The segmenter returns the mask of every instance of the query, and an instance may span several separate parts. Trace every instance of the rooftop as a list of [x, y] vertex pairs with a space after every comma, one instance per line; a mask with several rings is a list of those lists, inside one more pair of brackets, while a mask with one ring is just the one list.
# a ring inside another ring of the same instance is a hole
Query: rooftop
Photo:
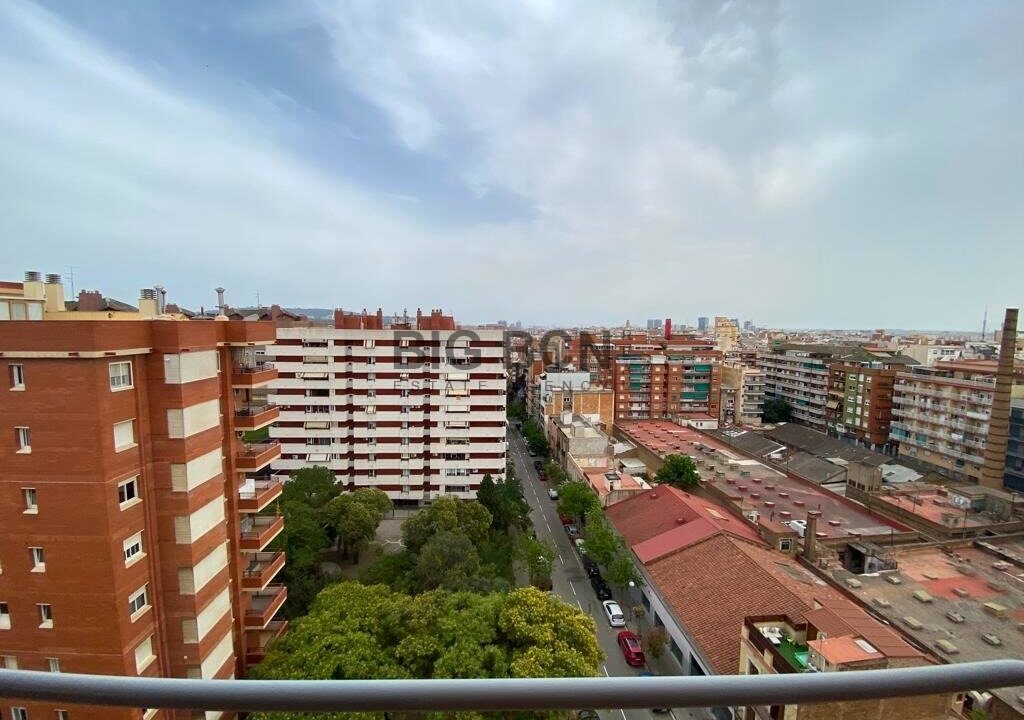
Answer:
[[798, 449], [820, 458], [838, 458], [848, 461], [854, 461], [873, 467], [893, 462], [893, 458], [837, 439], [807, 427], [794, 423], [784, 423], [764, 432], [766, 436], [784, 445]]

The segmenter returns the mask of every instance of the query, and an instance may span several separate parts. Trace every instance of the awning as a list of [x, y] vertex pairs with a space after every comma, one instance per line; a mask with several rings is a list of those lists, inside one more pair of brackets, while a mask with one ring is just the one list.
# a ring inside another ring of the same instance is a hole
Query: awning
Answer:
[[329, 455], [328, 453], [311, 453], [307, 455], [307, 461], [312, 462], [327, 462]]

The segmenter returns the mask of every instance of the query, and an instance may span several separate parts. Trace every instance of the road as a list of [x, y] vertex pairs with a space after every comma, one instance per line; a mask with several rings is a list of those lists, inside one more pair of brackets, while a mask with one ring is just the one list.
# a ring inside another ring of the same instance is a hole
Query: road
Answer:
[[[531, 509], [530, 515], [538, 538], [546, 541], [556, 549], [552, 575], [553, 589], [558, 596], [589, 614], [595, 619], [598, 641], [606, 657], [602, 669], [607, 676], [623, 677], [636, 676], [645, 668], [634, 668], [627, 665], [617, 644], [616, 635], [620, 628], [610, 628], [600, 602], [595, 595], [584, 570], [578, 554], [564, 531], [558, 516], [555, 501], [548, 497], [549, 483], [539, 481], [522, 435], [510, 423], [508, 435], [510, 442], [509, 452], [515, 464], [517, 475], [522, 483], [526, 499]], [[659, 715], [643, 709], [599, 710], [602, 720], [651, 720], [655, 718], [671, 718], [675, 720], [707, 720], [710, 716], [698, 710], [674, 709], [667, 715]]]

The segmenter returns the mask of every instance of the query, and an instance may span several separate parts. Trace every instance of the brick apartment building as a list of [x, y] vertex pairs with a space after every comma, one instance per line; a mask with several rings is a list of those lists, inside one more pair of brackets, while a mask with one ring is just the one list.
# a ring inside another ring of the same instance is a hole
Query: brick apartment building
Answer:
[[346, 488], [377, 487], [399, 502], [421, 503], [444, 493], [472, 499], [484, 475], [503, 476], [506, 466], [506, 375], [503, 358], [503, 330], [458, 330], [453, 317], [438, 310], [386, 323], [382, 312], [353, 314], [336, 311], [333, 326], [278, 327], [276, 343], [266, 351], [279, 369], [279, 377], [272, 385], [271, 401], [280, 407], [280, 421], [271, 430], [271, 437], [281, 443], [281, 456], [272, 464], [275, 470], [288, 471], [317, 465], [328, 467]]
[[828, 396], [825, 413], [828, 434], [853, 441], [880, 452], [888, 452], [892, 446], [889, 435], [895, 378], [898, 372], [917, 363], [907, 356], [868, 352], [860, 348], [841, 356], [828, 366]]
[[[34, 273], [26, 283], [3, 283], [0, 316], [12, 317], [10, 303], [37, 304], [26, 316], [47, 319], [0, 322], [0, 371], [5, 379], [0, 450], [3, 460], [0, 488], [0, 665], [7, 668], [135, 676], [213, 678], [241, 677], [286, 624], [273, 618], [286, 597], [283, 586], [272, 584], [285, 556], [263, 550], [284, 526], [282, 517], [256, 513], [269, 507], [282, 489], [265, 472], [280, 450], [275, 444], [245, 445], [238, 434], [273, 423], [278, 412], [252, 400], [277, 373], [256, 361], [258, 349], [274, 340], [274, 326], [268, 323], [186, 320], [163, 312], [153, 291], [146, 291], [139, 308], [87, 301], [81, 314], [65, 301], [58, 277], [50, 275], [44, 285]], [[2, 717], [107, 719], [193, 717], [189, 712], [120, 709], [0, 699]]]

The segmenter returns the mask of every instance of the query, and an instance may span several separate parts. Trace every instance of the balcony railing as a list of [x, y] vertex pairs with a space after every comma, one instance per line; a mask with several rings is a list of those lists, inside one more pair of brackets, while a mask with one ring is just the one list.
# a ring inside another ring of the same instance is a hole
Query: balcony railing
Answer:
[[241, 524], [240, 533], [240, 546], [243, 551], [261, 551], [284, 529], [284, 516], [257, 516], [244, 518]]
[[280, 411], [277, 405], [269, 403], [256, 405], [248, 404], [235, 407], [235, 426], [237, 430], [255, 430], [266, 426], [278, 419]]
[[231, 372], [232, 387], [252, 387], [264, 384], [278, 377], [278, 371], [272, 363], [266, 362], [258, 362], [249, 364], [233, 366]]
[[239, 511], [245, 513], [259, 512], [281, 495], [283, 490], [283, 482], [288, 476], [285, 472], [267, 477], [256, 478], [253, 483], [245, 486], [239, 490]]
[[243, 443], [239, 448], [235, 457], [237, 470], [245, 472], [255, 472], [265, 467], [280, 456], [281, 452], [280, 444], [276, 439], [262, 443]]
[[0, 697], [124, 707], [176, 708], [198, 710], [323, 712], [470, 710], [534, 710], [588, 707], [639, 708], [662, 707], [732, 707], [848, 701], [962, 692], [1024, 685], [1024, 660], [999, 660], [924, 667], [827, 673], [694, 676], [504, 679], [403, 680], [201, 680], [95, 675], [0, 669]]
[[283, 585], [272, 585], [263, 590], [250, 594], [250, 607], [245, 612], [244, 620], [246, 629], [265, 629], [273, 618], [274, 614], [281, 608], [287, 597], [287, 588]]
[[284, 566], [285, 562], [285, 556], [283, 552], [257, 552], [248, 557], [252, 558], [242, 574], [242, 587], [247, 590], [263, 590]]

